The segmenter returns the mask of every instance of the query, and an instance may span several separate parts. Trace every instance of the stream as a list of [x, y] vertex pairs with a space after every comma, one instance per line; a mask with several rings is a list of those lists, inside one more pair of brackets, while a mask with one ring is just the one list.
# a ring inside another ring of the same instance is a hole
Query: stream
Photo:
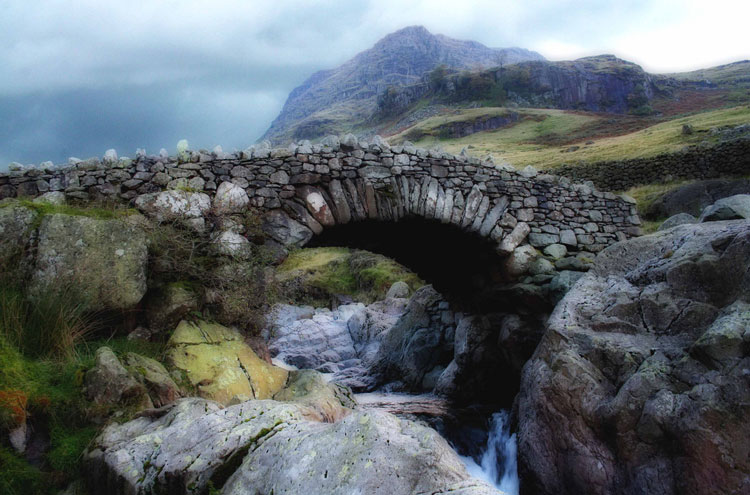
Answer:
[[[404, 299], [389, 299], [371, 305], [355, 304], [342, 305], [333, 310], [287, 305], [279, 305], [271, 320], [267, 337], [274, 364], [287, 368], [311, 368], [323, 373], [327, 378], [349, 386], [356, 391], [372, 390], [378, 385], [369, 374], [370, 367], [376, 358], [381, 341], [403, 314], [408, 300]], [[517, 471], [516, 436], [510, 432], [509, 412], [496, 406], [474, 405], [463, 408], [457, 407], [449, 401], [431, 393], [418, 394], [394, 392], [387, 385], [379, 390], [354, 394], [359, 407], [364, 410], [380, 410], [433, 427], [453, 447], [471, 475], [485, 481], [509, 495], [518, 495], [519, 481]]]
[[471, 475], [487, 482], [509, 495], [519, 495], [519, 481], [517, 471], [517, 458], [516, 435], [510, 432], [509, 411], [503, 410], [492, 413], [487, 417], [486, 412], [479, 410], [452, 411], [449, 402], [430, 394], [415, 395], [396, 393], [371, 392], [354, 395], [362, 410], [377, 409], [402, 417], [427, 423], [441, 434], [456, 451]]

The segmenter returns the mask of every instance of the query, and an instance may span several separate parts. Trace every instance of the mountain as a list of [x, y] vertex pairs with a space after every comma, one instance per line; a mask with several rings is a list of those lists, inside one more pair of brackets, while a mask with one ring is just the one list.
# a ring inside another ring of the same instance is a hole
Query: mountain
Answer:
[[652, 77], [639, 66], [611, 55], [601, 55], [569, 61], [552, 62], [544, 61], [530, 61], [468, 73], [459, 71], [442, 69], [434, 71], [417, 83], [397, 88], [390, 88], [378, 97], [378, 110], [376, 115], [382, 118], [397, 116], [406, 112], [417, 102], [459, 105], [480, 102], [487, 105], [578, 110], [594, 112], [648, 114], [653, 112], [649, 103], [658, 91]]
[[489, 48], [477, 42], [457, 40], [441, 35], [434, 35], [422, 26], [411, 26], [388, 35], [379, 41], [371, 48], [361, 53], [337, 68], [317, 72], [291, 92], [280, 114], [273, 122], [263, 138], [279, 144], [293, 140], [320, 137], [326, 134], [337, 134], [348, 130], [370, 117], [377, 109], [377, 97], [390, 87], [400, 87], [419, 82], [425, 74], [441, 65], [454, 69], [479, 69], [502, 66], [525, 61], [545, 60], [540, 54], [520, 48]]

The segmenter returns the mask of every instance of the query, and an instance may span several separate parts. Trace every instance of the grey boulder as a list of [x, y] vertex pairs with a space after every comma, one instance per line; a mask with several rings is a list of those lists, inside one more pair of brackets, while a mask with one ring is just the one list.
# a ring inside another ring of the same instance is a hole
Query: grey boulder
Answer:
[[334, 423], [324, 423], [308, 420], [305, 405], [265, 400], [253, 400], [225, 408], [212, 401], [192, 398], [179, 400], [169, 407], [151, 411], [128, 423], [110, 425], [95, 439], [84, 460], [88, 486], [92, 493], [132, 494], [143, 493], [205, 493], [210, 488], [219, 494], [278, 493], [306, 495], [311, 493], [330, 494], [441, 494], [488, 495], [500, 493], [483, 482], [469, 476], [460, 459], [441, 436], [428, 427], [381, 412], [355, 412]]
[[706, 208], [700, 216], [700, 222], [741, 219], [750, 219], [750, 194], [740, 194], [720, 199]]
[[541, 342], [523, 370], [518, 403], [519, 470], [530, 493], [546, 494], [738, 494], [750, 491], [750, 382], [750, 335], [748, 331], [750, 292], [750, 221], [734, 221], [679, 226], [662, 232], [618, 243], [601, 252], [591, 270], [577, 282], [552, 313]]

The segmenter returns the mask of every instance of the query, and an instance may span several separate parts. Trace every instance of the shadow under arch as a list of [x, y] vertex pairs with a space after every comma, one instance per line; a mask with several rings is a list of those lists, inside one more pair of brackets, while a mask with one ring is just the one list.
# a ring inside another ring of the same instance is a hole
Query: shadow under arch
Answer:
[[[474, 232], [468, 231], [457, 226], [419, 217], [408, 217], [395, 222], [391, 221], [369, 220], [341, 225], [326, 229], [307, 243], [306, 247], [338, 246], [365, 250], [384, 255], [396, 261], [414, 272], [431, 285], [449, 301], [454, 309], [475, 314], [482, 314], [502, 312], [534, 312], [537, 308], [526, 306], [513, 289], [518, 280], [508, 274], [506, 267], [508, 256], [497, 252], [495, 242]], [[545, 310], [550, 309], [543, 304]]]

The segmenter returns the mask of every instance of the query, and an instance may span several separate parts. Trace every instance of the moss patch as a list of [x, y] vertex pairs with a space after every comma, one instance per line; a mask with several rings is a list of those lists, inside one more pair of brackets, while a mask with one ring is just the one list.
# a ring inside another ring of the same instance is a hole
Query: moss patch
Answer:
[[22, 198], [20, 199], [0, 203], [0, 208], [16, 205], [26, 207], [35, 211], [42, 216], [57, 214], [61, 214], [102, 219], [112, 219], [123, 218], [138, 213], [137, 210], [115, 203], [108, 204], [94, 203], [79, 206], [66, 204], [62, 205], [58, 205], [45, 202], [35, 202], [31, 200]]

